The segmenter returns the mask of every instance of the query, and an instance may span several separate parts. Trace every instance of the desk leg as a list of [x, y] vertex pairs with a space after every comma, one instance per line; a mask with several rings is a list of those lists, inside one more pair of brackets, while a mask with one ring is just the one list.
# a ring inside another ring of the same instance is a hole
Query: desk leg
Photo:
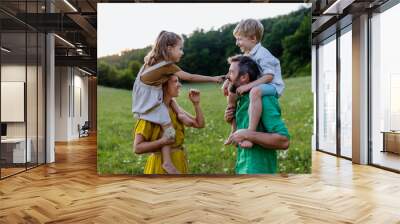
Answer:
[[386, 134], [385, 133], [381, 133], [383, 134], [383, 150], [380, 152], [386, 152]]

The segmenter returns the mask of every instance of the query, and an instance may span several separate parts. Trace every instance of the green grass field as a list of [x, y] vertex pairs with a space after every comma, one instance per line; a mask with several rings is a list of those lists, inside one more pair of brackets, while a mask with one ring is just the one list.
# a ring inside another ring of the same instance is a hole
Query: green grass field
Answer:
[[[230, 131], [230, 127], [223, 119], [226, 101], [220, 90], [220, 86], [213, 84], [185, 84], [178, 99], [178, 103], [190, 113], [194, 112], [190, 102], [187, 97], [188, 88], [196, 88], [200, 90], [202, 98], [201, 104], [206, 120], [206, 127], [202, 129], [185, 128], [185, 144], [188, 154], [190, 174], [234, 174], [236, 150], [233, 146], [224, 147], [223, 143]], [[132, 148], [133, 138], [132, 133], [135, 121], [131, 112], [131, 91], [109, 88], [99, 86], [98, 92], [98, 174], [142, 174], [148, 155], [137, 155], [133, 153]], [[285, 79], [286, 87], [284, 94], [280, 99], [282, 114], [291, 135], [291, 142], [289, 150], [279, 152], [279, 171], [283, 173], [311, 173], [311, 139], [313, 119], [313, 108], [310, 77]]]

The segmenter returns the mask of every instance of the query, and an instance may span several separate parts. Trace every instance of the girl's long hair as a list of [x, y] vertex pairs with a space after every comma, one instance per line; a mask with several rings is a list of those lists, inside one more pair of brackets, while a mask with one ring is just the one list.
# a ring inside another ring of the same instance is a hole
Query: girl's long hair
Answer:
[[179, 41], [182, 41], [182, 39], [178, 34], [171, 32], [165, 31], [161, 31], [156, 40], [150, 52], [146, 55], [144, 59], [145, 65], [150, 66], [154, 65], [163, 60], [169, 60], [170, 56], [168, 52], [168, 46], [173, 47], [178, 44]]

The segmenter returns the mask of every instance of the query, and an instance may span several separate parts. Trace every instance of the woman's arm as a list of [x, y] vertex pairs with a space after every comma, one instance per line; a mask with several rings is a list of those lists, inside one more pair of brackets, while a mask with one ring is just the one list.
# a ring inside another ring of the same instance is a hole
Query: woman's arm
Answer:
[[154, 152], [160, 151], [161, 148], [165, 145], [171, 144], [174, 143], [174, 140], [166, 137], [163, 137], [154, 141], [145, 141], [144, 137], [142, 135], [138, 134], [135, 135], [134, 147], [134, 151], [136, 154], [140, 154]]
[[184, 80], [190, 82], [211, 82], [222, 83], [225, 78], [225, 75], [220, 76], [216, 76], [212, 77], [213, 76], [207, 76], [195, 74], [192, 74], [181, 70], [175, 73], [174, 74], [178, 76], [179, 79]]
[[205, 124], [203, 113], [200, 106], [200, 92], [197, 90], [191, 89], [189, 92], [189, 98], [192, 102], [194, 107], [196, 116], [195, 117], [188, 113], [183, 109], [174, 101], [172, 102], [172, 106], [177, 114], [179, 119], [185, 126], [197, 128], [202, 128], [206, 125]]
[[199, 128], [204, 128], [205, 125], [203, 113], [200, 106], [200, 92], [199, 90], [191, 89], [189, 92], [189, 98], [193, 104], [195, 111], [196, 116], [194, 117], [189, 114], [185, 111], [184, 112], [186, 115], [190, 117], [194, 121], [192, 127]]
[[174, 110], [177, 116], [178, 120], [179, 120], [186, 126], [192, 127], [194, 124], [194, 119], [186, 113], [185, 112], [177, 103], [174, 98], [173, 100], [172, 98], [171, 105], [172, 109]]
[[203, 128], [205, 127], [205, 123], [203, 113], [199, 104], [193, 104], [194, 108], [195, 108], [195, 112], [196, 116], [195, 117], [183, 110], [183, 114], [189, 119], [186, 119], [191, 121], [187, 124], [184, 125], [196, 128]]

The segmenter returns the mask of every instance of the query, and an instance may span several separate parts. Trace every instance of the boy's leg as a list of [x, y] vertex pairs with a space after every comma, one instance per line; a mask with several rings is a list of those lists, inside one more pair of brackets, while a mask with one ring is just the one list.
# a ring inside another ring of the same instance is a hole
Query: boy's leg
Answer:
[[[262, 84], [251, 89], [250, 94], [250, 103], [248, 112], [249, 116], [249, 124], [248, 129], [252, 131], [256, 131], [258, 124], [259, 124], [262, 112], [262, 97], [268, 95], [272, 96], [276, 95], [276, 91], [275, 87], [270, 84]], [[244, 141], [240, 143], [241, 147], [245, 148], [249, 148], [253, 146], [253, 143], [249, 141]]]
[[[163, 162], [162, 166], [165, 171], [169, 174], [178, 174], [180, 173], [173, 164], [171, 158], [171, 147], [168, 145], [164, 146], [163, 146], [161, 150], [162, 152], [162, 156]], [[164, 125], [162, 126], [163, 132], [163, 136], [165, 136], [169, 138], [175, 138], [175, 131], [172, 126], [172, 124], [167, 124], [169, 125]]]
[[[227, 108], [234, 107], [234, 108], [236, 107], [236, 103], [237, 95], [234, 93], [229, 92], [229, 94], [227, 98], [228, 105]], [[232, 144], [232, 141], [229, 137], [232, 134], [236, 131], [236, 122], [234, 118], [232, 118], [234, 119], [227, 121], [231, 123], [231, 132], [229, 136], [228, 135], [228, 139], [226, 139], [224, 143], [225, 145]]]
[[262, 107], [261, 98], [262, 97], [260, 88], [256, 86], [257, 87], [252, 88], [250, 92], [250, 102], [248, 110], [249, 118], [249, 124], [248, 129], [252, 131], [256, 131], [261, 115], [262, 111]]
[[[261, 99], [262, 95], [261, 96], [261, 91], [258, 86], [251, 88], [250, 95], [250, 102], [248, 110], [249, 118], [249, 122], [248, 129], [252, 131], [256, 131], [261, 115], [262, 111]], [[241, 142], [240, 141], [239, 145], [244, 148], [249, 148], [253, 147], [253, 143], [247, 140], [245, 140]]]

